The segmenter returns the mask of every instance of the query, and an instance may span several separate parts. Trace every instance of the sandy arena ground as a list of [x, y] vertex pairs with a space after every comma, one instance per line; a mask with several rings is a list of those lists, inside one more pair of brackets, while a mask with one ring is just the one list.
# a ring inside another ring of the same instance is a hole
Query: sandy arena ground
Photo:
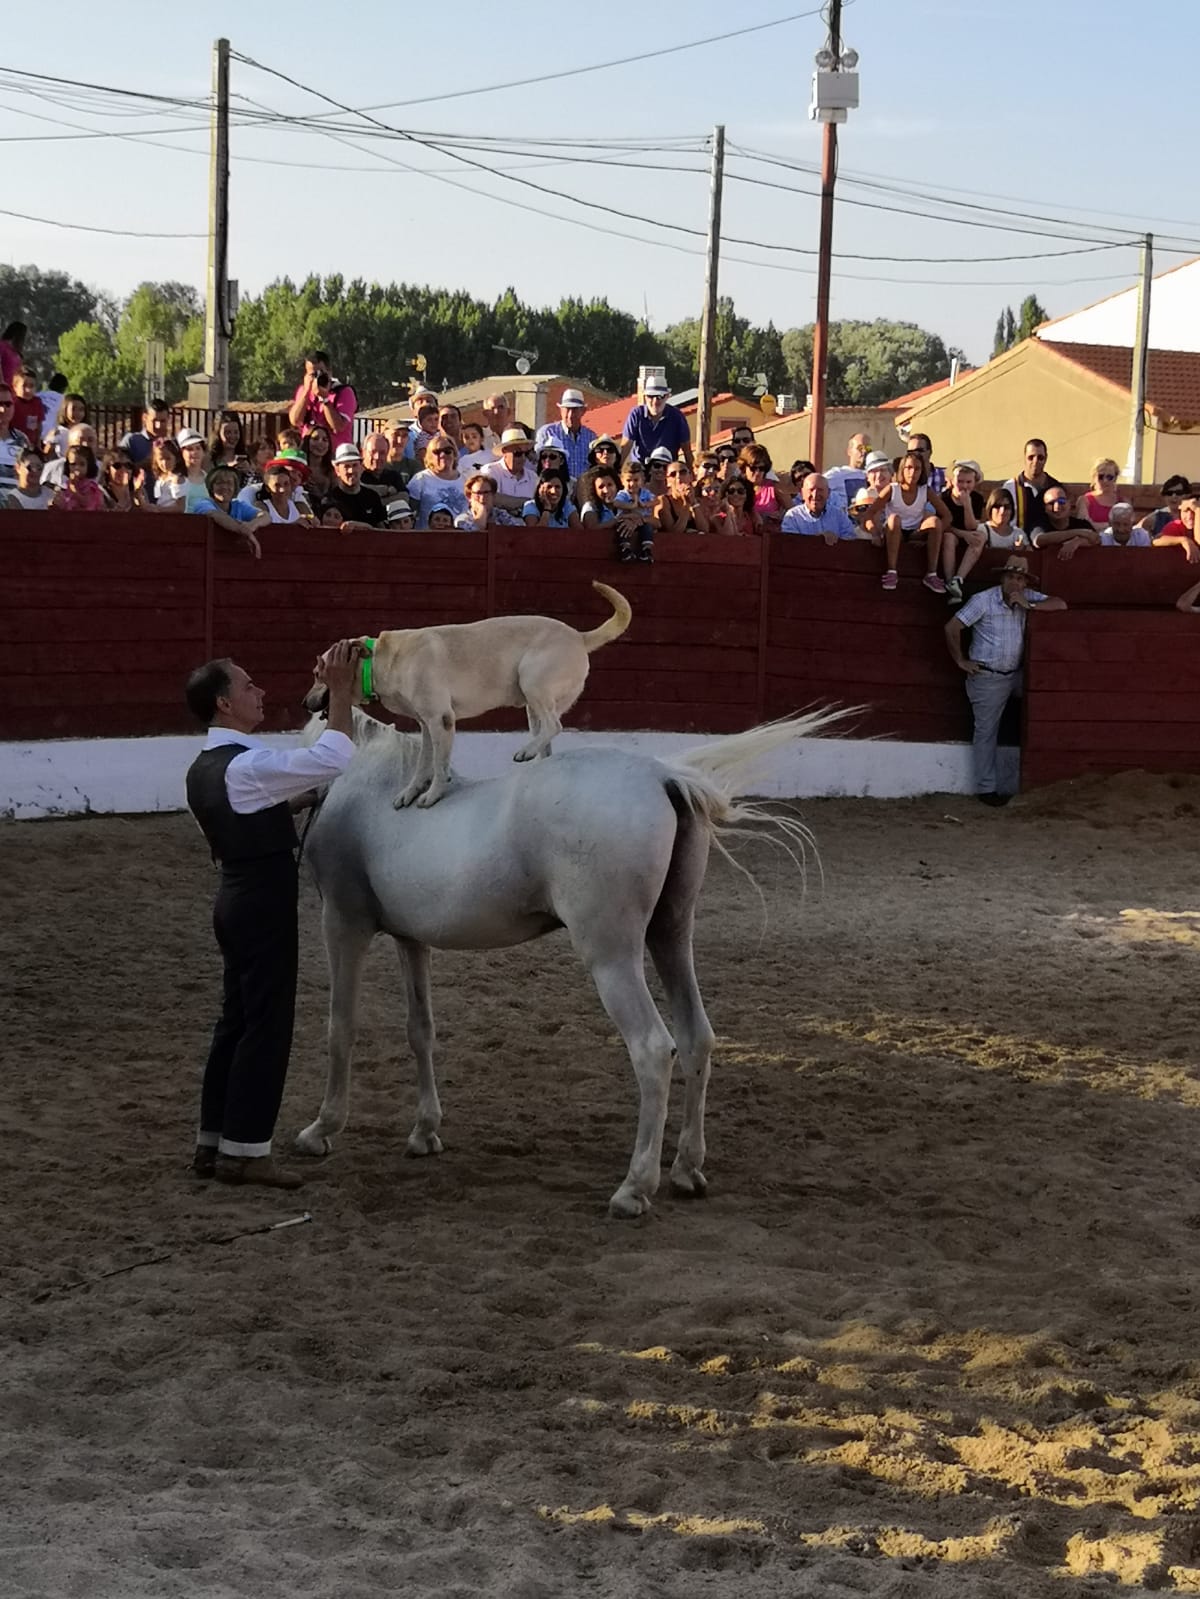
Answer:
[[[610, 1223], [604, 1206], [630, 1155], [635, 1099], [626, 1059], [562, 935], [504, 954], [436, 959], [446, 1154], [437, 1161], [400, 1158], [414, 1103], [390, 947], [373, 957], [350, 1128], [298, 1197], [192, 1185], [183, 1173], [218, 972], [207, 919], [212, 876], [187, 818], [98, 820], [0, 827], [5, 1004], [0, 1254], [0, 1593], [28, 1599], [304, 1599], [778, 1596], [1024, 1597], [1200, 1590], [1200, 1381], [1196, 845], [1200, 782], [1133, 777], [1037, 795], [995, 814], [965, 799], [809, 804], [827, 875], [802, 904], [794, 876], [756, 846], [769, 912], [728, 866], [713, 863], [698, 935], [700, 976], [719, 1039], [709, 1118], [708, 1203], [661, 1199], [642, 1225]], [[316, 1111], [323, 1074], [324, 970], [309, 889], [298, 1035], [281, 1127], [290, 1134]], [[312, 1224], [221, 1241], [310, 1209]]]

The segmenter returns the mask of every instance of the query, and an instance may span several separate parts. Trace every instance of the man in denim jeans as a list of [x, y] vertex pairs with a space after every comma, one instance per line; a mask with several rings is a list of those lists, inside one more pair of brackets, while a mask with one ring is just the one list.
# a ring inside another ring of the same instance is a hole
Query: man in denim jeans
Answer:
[[[997, 737], [1002, 713], [1009, 698], [1022, 692], [1022, 668], [1027, 613], [1031, 610], [1066, 611], [1066, 602], [1029, 588], [1027, 559], [1013, 555], [1002, 569], [1000, 585], [974, 594], [945, 625], [947, 643], [956, 665], [966, 674], [966, 688], [974, 719], [973, 757], [977, 795], [982, 803], [992, 806], [1005, 806], [1011, 796], [997, 792]], [[971, 628], [969, 655], [963, 652], [962, 635], [965, 628]]]

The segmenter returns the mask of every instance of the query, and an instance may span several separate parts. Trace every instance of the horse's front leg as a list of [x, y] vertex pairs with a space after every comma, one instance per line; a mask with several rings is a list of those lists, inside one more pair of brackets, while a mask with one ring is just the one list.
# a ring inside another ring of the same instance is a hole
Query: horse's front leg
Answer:
[[431, 999], [431, 958], [428, 946], [398, 937], [395, 941], [404, 969], [407, 1006], [407, 1038], [416, 1060], [418, 1088], [417, 1120], [407, 1141], [407, 1153], [416, 1156], [440, 1154], [443, 1146], [438, 1134], [442, 1118], [442, 1111], [438, 1094], [433, 1059], [435, 1031]]
[[294, 1147], [300, 1153], [318, 1156], [330, 1153], [332, 1136], [342, 1130], [347, 1122], [351, 1063], [356, 1026], [358, 997], [365, 958], [375, 930], [339, 914], [328, 897], [324, 902], [322, 925], [330, 971], [330, 996], [328, 1030], [329, 1061], [325, 1093], [317, 1119], [296, 1136]]
[[640, 1104], [635, 1146], [626, 1178], [609, 1201], [610, 1214], [623, 1218], [638, 1217], [648, 1210], [660, 1182], [662, 1146], [674, 1045], [646, 984], [643, 959], [640, 953], [588, 966], [606, 1011], [619, 1030], [626, 1045], [639, 1086]]

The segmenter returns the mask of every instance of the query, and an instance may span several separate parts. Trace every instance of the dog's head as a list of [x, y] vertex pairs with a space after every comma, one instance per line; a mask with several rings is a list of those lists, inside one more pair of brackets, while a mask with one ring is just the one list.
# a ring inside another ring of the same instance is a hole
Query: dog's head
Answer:
[[[359, 706], [366, 704], [373, 696], [372, 677], [374, 652], [376, 640], [366, 637], [356, 640], [363, 655], [356, 673], [352, 703]], [[327, 684], [322, 680], [321, 673], [330, 651], [325, 652], [317, 658], [313, 672], [314, 682], [302, 701], [305, 711], [318, 714], [328, 712], [329, 692]]]

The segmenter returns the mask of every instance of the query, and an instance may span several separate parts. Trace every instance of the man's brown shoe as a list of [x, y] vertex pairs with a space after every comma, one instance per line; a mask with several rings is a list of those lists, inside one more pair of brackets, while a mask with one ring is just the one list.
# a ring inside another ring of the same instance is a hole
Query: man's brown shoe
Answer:
[[214, 1175], [218, 1181], [236, 1185], [254, 1185], [280, 1189], [293, 1190], [302, 1186], [304, 1180], [299, 1175], [282, 1170], [276, 1165], [272, 1156], [254, 1157], [235, 1157], [220, 1152], [216, 1157]]
[[210, 1179], [215, 1175], [217, 1156], [217, 1148], [213, 1146], [197, 1146], [189, 1170], [192, 1176], [198, 1179]]

